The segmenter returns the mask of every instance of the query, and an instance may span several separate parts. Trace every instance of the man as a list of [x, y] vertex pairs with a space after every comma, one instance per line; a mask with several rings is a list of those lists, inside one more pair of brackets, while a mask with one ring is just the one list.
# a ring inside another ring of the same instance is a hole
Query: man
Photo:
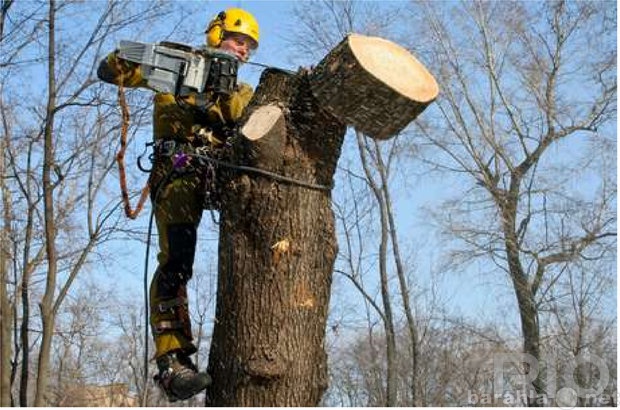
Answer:
[[[197, 351], [192, 341], [186, 286], [191, 277], [197, 237], [196, 233], [205, 203], [206, 194], [204, 169], [187, 167], [195, 172], [173, 173], [178, 165], [179, 155], [194, 152], [197, 147], [208, 147], [214, 151], [220, 150], [228, 135], [223, 130], [230, 129], [240, 117], [254, 93], [249, 85], [241, 84], [229, 95], [216, 95], [211, 93], [177, 96], [167, 93], [156, 93], [154, 100], [154, 119], [155, 159], [149, 180], [159, 238], [158, 266], [150, 286], [150, 320], [156, 349], [155, 356], [159, 372], [155, 379], [171, 402], [188, 399], [207, 387], [211, 378], [196, 368], [189, 356]], [[243, 9], [231, 8], [218, 14], [209, 24], [205, 33], [207, 46], [232, 54], [242, 62], [248, 61], [251, 54], [258, 46], [259, 28], [253, 16]], [[127, 87], [143, 87], [147, 84], [140, 71], [140, 65], [123, 60], [113, 51], [100, 65], [97, 76], [104, 81]], [[207, 208], [215, 207], [212, 202]]]

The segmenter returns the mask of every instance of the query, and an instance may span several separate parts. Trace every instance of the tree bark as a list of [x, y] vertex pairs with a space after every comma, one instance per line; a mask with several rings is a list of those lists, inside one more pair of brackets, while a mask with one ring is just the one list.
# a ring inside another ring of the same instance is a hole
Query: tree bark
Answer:
[[[292, 75], [276, 70], [265, 70], [255, 96], [246, 112], [242, 137], [233, 148], [233, 163], [259, 168], [307, 183], [325, 185], [327, 189], [315, 189], [252, 172], [222, 169], [219, 183], [222, 193], [222, 209], [220, 223], [219, 266], [216, 317], [208, 369], [214, 383], [207, 389], [207, 404], [214, 406], [317, 406], [327, 386], [327, 363], [324, 343], [333, 267], [337, 252], [334, 217], [331, 207], [331, 187], [346, 128], [344, 124], [320, 108], [310, 91], [308, 74], [304, 72]], [[265, 117], [259, 122], [253, 116]], [[266, 121], [268, 126], [256, 127]]]

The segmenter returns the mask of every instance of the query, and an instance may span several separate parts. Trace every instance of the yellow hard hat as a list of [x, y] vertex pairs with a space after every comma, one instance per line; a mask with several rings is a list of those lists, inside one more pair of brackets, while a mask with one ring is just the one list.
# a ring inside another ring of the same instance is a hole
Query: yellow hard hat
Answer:
[[255, 42], [254, 48], [258, 47], [259, 37], [259, 26], [253, 15], [243, 9], [237, 8], [231, 8], [219, 13], [212, 20], [206, 29], [207, 45], [215, 48], [219, 47], [226, 32], [240, 33], [246, 35]]

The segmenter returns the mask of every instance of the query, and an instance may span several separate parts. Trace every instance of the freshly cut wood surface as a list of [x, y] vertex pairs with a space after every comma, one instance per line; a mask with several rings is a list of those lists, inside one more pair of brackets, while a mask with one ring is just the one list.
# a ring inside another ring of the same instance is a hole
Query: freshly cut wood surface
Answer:
[[283, 137], [286, 133], [286, 120], [282, 109], [278, 104], [273, 104], [262, 105], [253, 110], [239, 132], [247, 139], [243, 143], [246, 147], [245, 151], [247, 155], [247, 165], [265, 167], [273, 167], [277, 168], [282, 161], [282, 151], [284, 147], [284, 139]]
[[322, 60], [314, 70], [311, 78], [312, 90], [321, 105], [344, 122], [374, 138], [387, 139], [401, 131], [412, 121], [437, 97], [439, 89], [436, 81], [429, 71], [406, 49], [388, 40], [356, 34], [350, 34]]
[[277, 105], [268, 105], [259, 107], [256, 111], [255, 110], [240, 131], [247, 138], [252, 141], [257, 140], [266, 135], [283, 116], [282, 110]]
[[438, 93], [438, 86], [434, 78], [428, 71], [409, 51], [398, 45], [382, 38], [351, 35], [349, 39], [350, 48], [360, 64], [365, 70], [396, 91], [416, 102], [423, 103], [433, 101]]

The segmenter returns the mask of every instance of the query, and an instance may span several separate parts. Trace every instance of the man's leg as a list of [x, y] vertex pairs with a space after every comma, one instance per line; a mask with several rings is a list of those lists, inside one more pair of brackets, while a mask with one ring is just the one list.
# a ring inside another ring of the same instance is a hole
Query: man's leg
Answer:
[[151, 283], [150, 295], [151, 323], [156, 350], [155, 355], [159, 371], [156, 380], [171, 401], [184, 400], [203, 390], [211, 380], [207, 374], [199, 372], [188, 356], [196, 352], [196, 348], [192, 342], [192, 336], [186, 286], [191, 277], [196, 245], [196, 232], [202, 213], [201, 205], [193, 179], [178, 179], [170, 183], [159, 196], [155, 210], [155, 215], [159, 237], [160, 251], [158, 255], [159, 265]]

